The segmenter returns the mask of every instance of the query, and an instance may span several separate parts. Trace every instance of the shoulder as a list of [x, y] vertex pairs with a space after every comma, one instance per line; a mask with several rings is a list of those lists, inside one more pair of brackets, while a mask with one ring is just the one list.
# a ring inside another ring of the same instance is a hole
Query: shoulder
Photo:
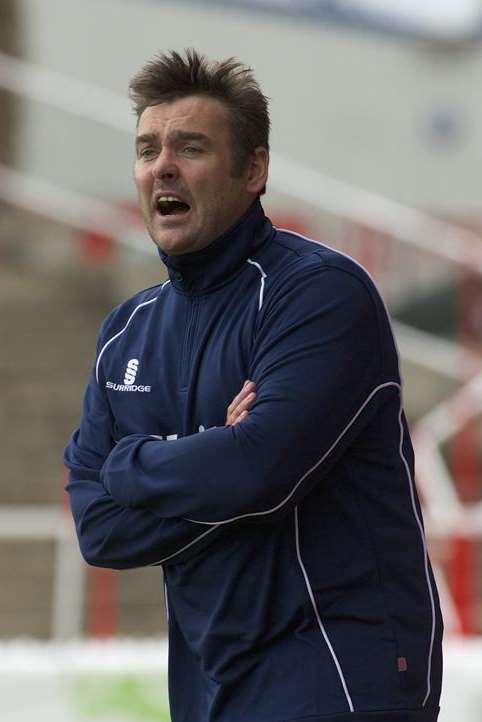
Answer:
[[107, 316], [104, 320], [101, 326], [98, 337], [98, 343], [101, 344], [117, 333], [123, 330], [130, 322], [136, 314], [142, 312], [155, 304], [160, 295], [163, 291], [163, 287], [167, 284], [160, 284], [140, 291], [114, 308]]
[[327, 337], [332, 333], [332, 338], [336, 338], [344, 330], [351, 335], [355, 344], [368, 337], [382, 349], [390, 378], [398, 377], [398, 358], [388, 310], [371, 276], [355, 259], [328, 246], [288, 231], [277, 230], [274, 242], [281, 249], [287, 249], [286, 253], [282, 252], [283, 262], [278, 264], [271, 278], [267, 275], [265, 301], [259, 327], [277, 322], [293, 329], [298, 324], [308, 325], [312, 322], [319, 323]]
[[376, 305], [382, 304], [379, 293], [373, 280], [366, 270], [353, 258], [317, 241], [288, 230], [277, 229], [273, 241], [273, 247], [278, 249], [278, 254], [282, 260], [272, 266], [272, 273], [268, 275], [273, 296], [285, 295], [291, 293], [303, 297], [307, 287], [314, 287], [324, 296], [354, 296], [365, 299]]

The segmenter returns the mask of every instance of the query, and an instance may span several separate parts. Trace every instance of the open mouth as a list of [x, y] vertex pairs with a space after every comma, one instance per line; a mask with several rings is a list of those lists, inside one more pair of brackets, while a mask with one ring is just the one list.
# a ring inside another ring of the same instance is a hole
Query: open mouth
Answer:
[[190, 206], [186, 203], [172, 196], [165, 195], [159, 197], [156, 202], [156, 207], [159, 213], [163, 216], [181, 215], [185, 214], [190, 210]]

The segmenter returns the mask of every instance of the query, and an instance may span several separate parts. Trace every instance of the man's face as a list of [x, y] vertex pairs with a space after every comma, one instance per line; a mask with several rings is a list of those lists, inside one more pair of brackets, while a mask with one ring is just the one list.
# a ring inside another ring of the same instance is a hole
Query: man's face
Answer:
[[233, 158], [232, 143], [227, 108], [219, 101], [209, 97], [191, 96], [145, 108], [139, 120], [136, 143], [135, 179], [141, 209], [147, 229], [153, 241], [170, 256], [195, 251], [210, 244], [234, 223], [245, 211], [257, 195], [257, 187], [253, 186], [249, 165], [240, 177], [232, 177]]

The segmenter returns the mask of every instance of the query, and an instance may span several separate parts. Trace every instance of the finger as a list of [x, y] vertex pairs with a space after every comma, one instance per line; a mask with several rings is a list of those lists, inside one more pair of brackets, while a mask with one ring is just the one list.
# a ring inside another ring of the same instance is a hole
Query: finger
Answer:
[[246, 397], [255, 387], [255, 384], [251, 381], [246, 381], [241, 390], [234, 398], [230, 405], [228, 407], [228, 412], [233, 411]]
[[239, 400], [235, 407], [231, 410], [231, 414], [238, 415], [244, 410], [248, 408], [252, 403], [256, 397], [255, 392], [249, 392], [248, 394]]
[[235, 408], [228, 411], [226, 419], [226, 425], [231, 425], [238, 419], [241, 414], [247, 413], [249, 408], [256, 399], [256, 395], [254, 392], [250, 392], [245, 398], [243, 398]]
[[233, 413], [237, 416], [242, 413], [250, 407], [256, 398], [256, 393], [251, 392], [244, 398], [243, 398], [234, 410]]
[[246, 402], [249, 396], [248, 406], [255, 399], [249, 395], [255, 393], [256, 384], [249, 379], [245, 381], [241, 390], [235, 397], [227, 409], [225, 425], [231, 425], [241, 412], [246, 409]]
[[243, 411], [247, 411], [256, 399], [256, 395], [254, 391], [250, 391], [246, 396], [242, 397], [237, 405], [229, 407], [226, 414], [226, 426], [230, 426], [239, 416]]
[[235, 425], [246, 419], [248, 415], [248, 411], [246, 410], [245, 410], [233, 421], [231, 425]]

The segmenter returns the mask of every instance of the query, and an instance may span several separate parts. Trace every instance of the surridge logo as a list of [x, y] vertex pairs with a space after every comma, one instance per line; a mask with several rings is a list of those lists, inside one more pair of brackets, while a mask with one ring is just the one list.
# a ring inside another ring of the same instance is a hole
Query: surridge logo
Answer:
[[128, 361], [125, 373], [124, 382], [125, 385], [130, 385], [134, 384], [138, 370], [139, 364], [139, 359], [133, 358]]
[[147, 393], [151, 392], [151, 385], [136, 385], [135, 382], [139, 368], [139, 359], [133, 358], [128, 361], [125, 371], [124, 380], [123, 384], [116, 383], [110, 380], [106, 381], [106, 388], [114, 391], [127, 392], [134, 392]]

